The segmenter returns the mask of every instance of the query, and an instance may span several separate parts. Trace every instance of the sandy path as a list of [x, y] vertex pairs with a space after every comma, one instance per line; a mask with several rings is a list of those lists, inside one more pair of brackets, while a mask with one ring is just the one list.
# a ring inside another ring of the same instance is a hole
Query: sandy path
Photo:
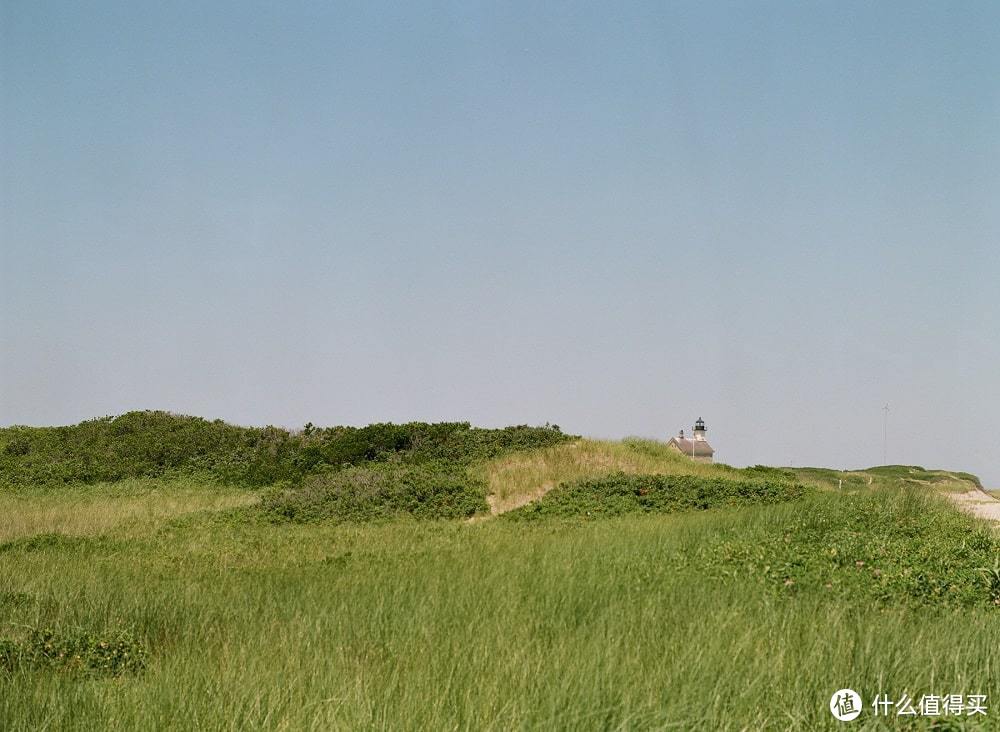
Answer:
[[490, 509], [489, 514], [478, 514], [466, 520], [470, 523], [476, 523], [496, 516], [527, 504], [540, 498], [555, 486], [553, 482], [548, 482], [529, 493], [505, 499], [501, 499], [494, 494], [489, 494], [486, 499]]
[[946, 493], [947, 497], [960, 508], [978, 517], [993, 521], [1000, 522], [1000, 501], [981, 490], [974, 489], [964, 493]]
[[515, 509], [537, 500], [543, 496], [556, 485], [551, 482], [546, 482], [530, 493], [523, 494], [505, 499], [501, 499], [497, 496], [492, 494], [487, 497], [487, 501], [490, 506], [490, 513], [495, 516]]

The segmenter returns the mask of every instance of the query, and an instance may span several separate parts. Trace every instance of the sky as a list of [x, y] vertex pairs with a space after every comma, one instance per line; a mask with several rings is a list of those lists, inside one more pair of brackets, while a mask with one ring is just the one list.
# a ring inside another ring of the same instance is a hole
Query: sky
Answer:
[[0, 424], [67, 424], [135, 409], [163, 409], [251, 425], [364, 424], [380, 421], [461, 420], [484, 426], [557, 423], [566, 431], [596, 437], [668, 437], [702, 417], [720, 462], [857, 468], [887, 462], [967, 470], [1000, 488], [1000, 337], [1000, 5], [993, 2], [681, 2], [620, 3], [38, 2], [0, 2]]

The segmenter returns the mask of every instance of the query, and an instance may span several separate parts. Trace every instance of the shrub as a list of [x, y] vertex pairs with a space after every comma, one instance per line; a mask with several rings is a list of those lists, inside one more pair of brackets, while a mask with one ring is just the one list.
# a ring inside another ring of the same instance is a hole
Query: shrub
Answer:
[[[226, 482], [256, 484], [277, 479], [288, 470], [281, 471], [282, 444], [288, 442], [288, 433], [283, 430], [235, 427], [218, 420], [210, 422], [200, 418], [174, 415], [163, 412], [131, 412], [116, 418], [106, 417], [67, 427], [14, 427], [0, 430], [0, 483], [11, 485], [46, 485], [76, 482], [89, 483], [178, 474], [201, 473]], [[261, 456], [267, 465], [261, 465]]]
[[734, 480], [726, 478], [709, 478], [686, 475], [634, 475], [616, 473], [605, 477], [581, 480], [564, 484], [551, 491], [538, 501], [506, 514], [511, 519], [532, 519], [552, 516], [569, 517], [607, 517], [639, 513], [663, 513], [755, 504], [775, 503], [793, 500], [803, 496], [807, 489], [800, 484], [768, 478], [756, 480]]
[[884, 489], [847, 494], [816, 493], [807, 512], [764, 516], [755, 525], [729, 537], [720, 532], [715, 542], [700, 544], [698, 561], [709, 563], [709, 574], [721, 579], [735, 575], [756, 578], [778, 592], [797, 592], [808, 588], [855, 597], [870, 597], [888, 603], [1000, 608], [1000, 542], [987, 524], [956, 510], [936, 496], [899, 489]]
[[300, 465], [311, 469], [320, 466], [333, 467], [399, 458], [407, 462], [415, 463], [444, 460], [466, 463], [491, 458], [509, 452], [546, 447], [573, 439], [553, 426], [540, 427], [516, 426], [499, 429], [472, 428], [468, 422], [432, 423], [413, 422], [404, 424], [381, 423], [359, 428], [353, 427], [334, 427], [310, 431], [308, 444], [301, 451]]
[[87, 421], [70, 427], [15, 427], [0, 429], [0, 485], [17, 486], [104, 482], [130, 478], [194, 475], [232, 485], [254, 487], [299, 480], [306, 475], [374, 461], [400, 460], [417, 463], [443, 459], [466, 463], [511, 451], [543, 447], [571, 439], [556, 427], [510, 427], [502, 429], [474, 429], [467, 422], [384, 424], [355, 427], [308, 428], [297, 434], [272, 426], [262, 428], [246, 427], [163, 412], [145, 411]]
[[303, 522], [331, 519], [341, 521], [367, 521], [408, 515], [421, 519], [462, 518], [487, 509], [485, 481], [469, 476], [464, 467], [447, 462], [431, 462], [418, 465], [399, 463], [375, 463], [308, 477], [301, 485], [274, 489], [263, 496], [260, 507], [264, 514], [275, 520]]
[[40, 669], [86, 672], [99, 675], [114, 676], [138, 672], [144, 669], [146, 662], [146, 648], [129, 632], [121, 630], [106, 636], [100, 636], [82, 629], [57, 631], [50, 628], [40, 629], [31, 629], [25, 640], [0, 639], [0, 668], [10, 671]]

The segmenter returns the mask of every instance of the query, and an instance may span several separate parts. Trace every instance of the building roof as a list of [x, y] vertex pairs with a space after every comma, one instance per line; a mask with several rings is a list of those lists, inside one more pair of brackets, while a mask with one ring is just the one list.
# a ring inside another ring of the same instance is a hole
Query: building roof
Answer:
[[673, 437], [668, 441], [668, 445], [673, 444], [677, 446], [681, 452], [689, 456], [702, 457], [710, 457], [714, 454], [714, 450], [706, 440], [693, 440], [685, 438]]

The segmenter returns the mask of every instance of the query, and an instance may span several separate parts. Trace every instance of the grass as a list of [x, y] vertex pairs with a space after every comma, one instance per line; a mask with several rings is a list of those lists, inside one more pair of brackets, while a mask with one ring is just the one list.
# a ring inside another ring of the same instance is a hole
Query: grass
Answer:
[[533, 451], [507, 455], [473, 467], [474, 474], [486, 480], [493, 513], [502, 513], [536, 498], [559, 484], [584, 478], [604, 476], [617, 472], [637, 474], [695, 475], [705, 477], [724, 477], [730, 475], [732, 469], [718, 465], [698, 463], [653, 441], [632, 438], [621, 442], [590, 440], [586, 439]]
[[[663, 515], [630, 515], [601, 520], [423, 521], [407, 518], [380, 523], [273, 523], [245, 506], [256, 495], [182, 482], [144, 482], [1, 495], [5, 535], [0, 545], [0, 637], [27, 648], [49, 637], [93, 661], [51, 663], [36, 656], [0, 672], [0, 729], [132, 730], [577, 729], [791, 730], [841, 729], [826, 708], [833, 690], [848, 686], [863, 694], [981, 693], [988, 695], [990, 715], [944, 729], [998, 729], [1000, 694], [1000, 581], [989, 573], [1000, 554], [987, 528], [933, 495], [942, 483], [874, 471], [846, 491], [815, 490], [792, 502]], [[623, 472], [737, 479], [767, 473], [698, 464], [643, 443], [616, 444], [585, 441], [493, 461], [474, 469], [508, 500], [552, 482]], [[141, 653], [142, 665], [112, 674], [96, 673], [102, 641]], [[874, 720], [868, 709], [852, 729], [893, 729]], [[817, 472], [813, 484], [840, 478]]]
[[[792, 586], [719, 556], [718, 546], [757, 547], [762, 537], [783, 543], [789, 526], [808, 517], [838, 519], [838, 496], [817, 495], [798, 505], [672, 516], [636, 517], [584, 524], [419, 522], [361, 525], [280, 526], [229, 521], [206, 514], [183, 517], [142, 538], [26, 546], [0, 553], [0, 576], [7, 591], [6, 621], [17, 626], [79, 628], [107, 637], [124, 629], [142, 639], [149, 653], [145, 673], [109, 681], [64, 672], [24, 671], [0, 677], [0, 720], [4, 729], [363, 729], [614, 729], [675, 727], [685, 729], [832, 729], [825, 704], [833, 690], [849, 685], [868, 697], [878, 691], [1000, 693], [993, 670], [1000, 664], [1000, 618], [987, 606], [955, 610], [932, 599], [920, 606], [883, 601], [864, 583], [829, 588], [804, 579]], [[953, 520], [967, 520], [943, 506], [928, 506]]]
[[131, 479], [123, 481], [86, 486], [50, 488], [40, 490], [22, 489], [15, 492], [0, 492], [0, 514], [4, 519], [0, 524], [0, 542], [43, 533], [56, 533], [69, 536], [94, 535], [113, 531], [126, 536], [142, 534], [151, 530], [163, 519], [192, 512], [222, 509], [251, 504], [257, 500], [257, 495], [251, 491], [204, 485], [194, 480]]
[[865, 487], [882, 488], [903, 486], [924, 489], [930, 488], [943, 492], [965, 492], [981, 487], [977, 477], [967, 473], [939, 470], [930, 470], [917, 466], [881, 466], [862, 470], [850, 470], [840, 471], [826, 468], [792, 467], [783, 469], [795, 475], [798, 480], [821, 488], [844, 490], [853, 490]]
[[[505, 455], [473, 466], [472, 473], [486, 481], [492, 513], [502, 513], [537, 499], [556, 486], [586, 478], [602, 477], [618, 472], [636, 475], [691, 475], [707, 478], [725, 478], [756, 477], [754, 469], [741, 470], [722, 464], [709, 464], [696, 462], [656, 441], [637, 438], [629, 438], [620, 442], [583, 439], [542, 449]], [[783, 477], [823, 489], [854, 490], [871, 487], [882, 488], [906, 485], [924, 489], [963, 492], [976, 488], [980, 483], [975, 476], [965, 473], [926, 469], [915, 466], [884, 466], [865, 470], [841, 471], [825, 468], [762, 468], [762, 474], [776, 473]]]

